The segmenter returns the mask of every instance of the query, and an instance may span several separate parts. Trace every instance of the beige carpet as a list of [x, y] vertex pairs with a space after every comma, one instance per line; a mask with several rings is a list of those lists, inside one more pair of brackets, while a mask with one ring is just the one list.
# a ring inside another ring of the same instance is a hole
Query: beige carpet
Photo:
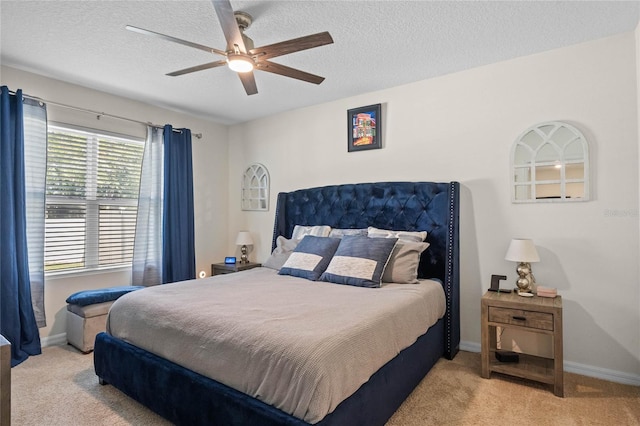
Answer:
[[[640, 425], [640, 388], [603, 381], [573, 374], [565, 373], [565, 398], [558, 398], [544, 385], [494, 374], [490, 380], [480, 378], [480, 354], [461, 351], [453, 361], [441, 360], [389, 421], [387, 426], [463, 425]], [[93, 371], [92, 355], [84, 355], [69, 346], [45, 347], [42, 355], [30, 358], [12, 370], [12, 424], [17, 426], [42, 425], [167, 425], [167, 422], [110, 386], [100, 386]]]

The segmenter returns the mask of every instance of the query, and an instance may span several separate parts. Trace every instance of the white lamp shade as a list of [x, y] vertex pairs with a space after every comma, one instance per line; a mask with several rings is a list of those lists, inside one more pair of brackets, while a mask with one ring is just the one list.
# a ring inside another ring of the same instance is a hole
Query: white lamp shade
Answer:
[[236, 239], [236, 245], [253, 245], [254, 243], [253, 241], [250, 233], [246, 231], [240, 231]]
[[505, 260], [513, 261], [518, 262], [539, 262], [540, 259], [534, 244], [532, 240], [528, 239], [512, 239], [505, 257]]

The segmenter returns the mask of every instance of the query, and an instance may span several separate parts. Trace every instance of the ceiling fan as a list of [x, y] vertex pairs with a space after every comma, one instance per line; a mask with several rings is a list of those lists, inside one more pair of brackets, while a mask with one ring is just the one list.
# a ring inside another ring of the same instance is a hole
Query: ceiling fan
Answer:
[[252, 18], [249, 14], [240, 11], [234, 12], [229, 0], [211, 0], [224, 34], [227, 44], [225, 51], [133, 26], [127, 25], [126, 29], [135, 32], [156, 37], [225, 57], [223, 59], [191, 67], [165, 74], [169, 76], [177, 76], [226, 65], [232, 70], [237, 72], [247, 94], [252, 95], [258, 93], [253, 70], [260, 70], [316, 84], [320, 84], [325, 78], [270, 61], [272, 58], [333, 43], [331, 35], [327, 32], [323, 32], [256, 48], [252, 40], [243, 32], [252, 24]]

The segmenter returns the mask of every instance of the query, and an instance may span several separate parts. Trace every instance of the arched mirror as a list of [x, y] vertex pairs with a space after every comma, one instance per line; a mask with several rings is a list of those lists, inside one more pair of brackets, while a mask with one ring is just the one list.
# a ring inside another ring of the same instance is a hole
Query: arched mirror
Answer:
[[589, 166], [588, 145], [586, 139], [580, 131], [567, 123], [559, 122], [546, 122], [531, 127], [524, 131], [513, 144], [511, 154], [512, 185], [512, 203], [585, 201], [589, 199]]
[[263, 165], [255, 163], [249, 166], [244, 172], [242, 180], [242, 189], [241, 200], [242, 210], [264, 211], [268, 210], [269, 191], [269, 175], [267, 169]]

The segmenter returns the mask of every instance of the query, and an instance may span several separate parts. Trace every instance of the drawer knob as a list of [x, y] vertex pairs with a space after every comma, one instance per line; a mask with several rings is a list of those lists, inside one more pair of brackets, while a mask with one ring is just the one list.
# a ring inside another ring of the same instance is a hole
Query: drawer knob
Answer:
[[526, 321], [526, 317], [520, 316], [513, 316], [512, 318], [515, 320]]

